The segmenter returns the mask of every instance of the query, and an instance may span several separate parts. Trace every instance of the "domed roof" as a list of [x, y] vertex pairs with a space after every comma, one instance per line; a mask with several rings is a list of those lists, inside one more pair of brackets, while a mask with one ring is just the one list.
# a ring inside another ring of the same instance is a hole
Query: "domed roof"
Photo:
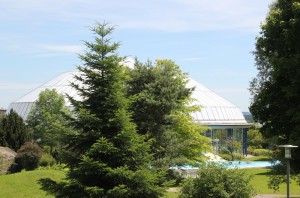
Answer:
[[[12, 108], [15, 112], [19, 114], [25, 121], [31, 109], [31, 108], [35, 102], [39, 97], [40, 92], [43, 91], [48, 88], [49, 89], [56, 89], [57, 92], [64, 95], [67, 94], [76, 99], [76, 100], [80, 100], [80, 96], [79, 96], [74, 88], [70, 86], [70, 83], [73, 82], [77, 84], [81, 84], [81, 82], [75, 79], [73, 75], [77, 75], [80, 73], [78, 70], [74, 70], [76, 71], [65, 72], [61, 74], [53, 79], [38, 87], [22, 97], [18, 99], [10, 104], [7, 113]], [[71, 105], [67, 98], [65, 98], [66, 104], [67, 106], [71, 106]]]
[[214, 92], [209, 89], [196, 81], [190, 77], [187, 87], [195, 87], [195, 89], [191, 96], [196, 100], [191, 104], [201, 106], [201, 111], [194, 112], [192, 115], [195, 121], [201, 124], [208, 125], [248, 125], [242, 113], [239, 108], [230, 102], [218, 95]]
[[[191, 96], [196, 100], [192, 104], [201, 105], [201, 111], [194, 112], [192, 115], [195, 121], [200, 124], [209, 125], [248, 125], [242, 113], [239, 108], [231, 103], [196, 81], [190, 77], [187, 87], [195, 87], [195, 89]], [[78, 81], [74, 78], [74, 75], [78, 75], [79, 71], [75, 71], [65, 72], [56, 77], [37, 88], [20, 98], [10, 104], [9, 109], [14, 109], [25, 121], [30, 111], [32, 106], [39, 96], [39, 93], [47, 88], [50, 89], [56, 89], [57, 92], [61, 94], [68, 94], [77, 100], [80, 100], [80, 96], [79, 96], [74, 88], [70, 86], [71, 81], [77, 84], [82, 83]], [[66, 98], [66, 105], [71, 107], [70, 103]], [[125, 62], [130, 64], [130, 60]]]

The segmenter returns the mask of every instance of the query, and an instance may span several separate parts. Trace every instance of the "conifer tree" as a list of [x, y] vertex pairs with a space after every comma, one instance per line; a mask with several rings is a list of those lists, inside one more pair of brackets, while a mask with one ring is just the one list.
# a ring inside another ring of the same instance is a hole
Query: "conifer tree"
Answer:
[[3, 146], [8, 147], [16, 151], [26, 142], [31, 140], [31, 135], [26, 126], [22, 118], [15, 112], [14, 112], [12, 108], [7, 116], [6, 114], [3, 119], [1, 121], [0, 139], [0, 145]]
[[142, 197], [146, 198], [158, 197], [162, 195], [162, 188], [158, 187], [159, 178], [156, 169], [150, 167], [150, 161], [151, 157], [148, 153], [149, 145], [142, 136], [137, 134], [135, 125], [131, 121], [130, 114], [128, 111], [129, 100], [125, 97], [124, 85], [124, 81], [126, 77], [123, 66], [119, 65], [121, 59], [116, 52], [120, 43], [112, 43], [111, 39], [106, 37], [115, 29], [105, 24], [98, 24], [91, 29], [96, 35], [94, 44], [90, 42], [85, 42], [87, 49], [84, 55], [79, 55], [84, 64], [78, 68], [82, 75], [75, 76], [79, 83], [73, 83], [72, 86], [76, 88], [82, 99], [80, 102], [70, 98], [75, 111], [75, 117], [72, 122], [72, 124], [78, 133], [69, 137], [70, 147], [67, 164], [70, 170], [67, 175], [67, 182], [57, 183], [51, 180], [42, 180], [43, 188], [58, 197], [134, 197], [138, 198]]
[[138, 133], [146, 135], [148, 139], [152, 139], [151, 152], [153, 153], [155, 160], [152, 164], [164, 168], [168, 168], [172, 166], [180, 166], [186, 164], [192, 164], [198, 161], [203, 161], [201, 151], [206, 151], [210, 148], [208, 145], [209, 139], [199, 134], [205, 130], [205, 128], [195, 123], [190, 113], [199, 110], [199, 107], [189, 105], [192, 100], [191, 95], [194, 88], [187, 87], [188, 79], [187, 74], [182, 72], [179, 66], [172, 60], [156, 60], [154, 66], [149, 60], [146, 64], [140, 63], [137, 59], [135, 62], [135, 68], [130, 70], [130, 78], [128, 78], [128, 88], [127, 95], [136, 97], [131, 106], [133, 113], [133, 120], [137, 125]]

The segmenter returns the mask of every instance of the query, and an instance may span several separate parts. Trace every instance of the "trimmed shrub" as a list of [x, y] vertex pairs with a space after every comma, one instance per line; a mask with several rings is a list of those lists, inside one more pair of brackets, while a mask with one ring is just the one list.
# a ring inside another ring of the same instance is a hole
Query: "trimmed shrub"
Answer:
[[42, 166], [53, 166], [56, 162], [56, 161], [50, 154], [46, 153], [44, 153], [41, 158], [39, 162], [39, 165]]
[[252, 152], [253, 155], [258, 156], [271, 156], [272, 155], [272, 151], [267, 149], [254, 149]]
[[193, 179], [189, 178], [184, 181], [183, 186], [181, 193], [180, 198], [207, 198], [211, 197], [216, 198], [235, 198], [239, 197], [248, 198], [253, 197], [255, 194], [253, 186], [249, 183], [251, 179], [251, 176], [247, 175], [244, 170], [241, 170], [236, 168], [232, 169], [228, 169], [223, 165], [212, 163], [208, 164], [202, 164], [198, 172], [198, 177]]
[[27, 142], [18, 150], [16, 158], [16, 162], [18, 166], [18, 170], [26, 169], [27, 170], [33, 170], [37, 168], [39, 164], [39, 162], [42, 156], [43, 152], [43, 150], [36, 144], [31, 142]]

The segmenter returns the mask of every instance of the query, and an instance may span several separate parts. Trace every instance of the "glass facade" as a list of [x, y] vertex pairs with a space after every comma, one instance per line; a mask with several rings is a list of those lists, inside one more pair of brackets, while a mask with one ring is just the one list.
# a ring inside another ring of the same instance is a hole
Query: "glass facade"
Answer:
[[230, 150], [232, 149], [230, 144], [232, 141], [236, 141], [240, 143], [242, 147], [238, 150], [234, 150], [234, 152], [235, 152], [247, 155], [247, 132], [248, 128], [229, 128], [223, 127], [225, 128], [219, 128], [215, 129], [213, 128], [205, 132], [205, 136], [210, 138], [212, 139], [212, 143], [211, 144], [216, 152], [217, 154], [223, 148], [229, 149]]

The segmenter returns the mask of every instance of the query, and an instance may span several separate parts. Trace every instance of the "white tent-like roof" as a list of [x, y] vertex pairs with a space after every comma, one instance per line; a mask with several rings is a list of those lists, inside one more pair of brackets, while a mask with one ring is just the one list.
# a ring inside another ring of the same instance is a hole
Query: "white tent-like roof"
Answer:
[[[195, 87], [192, 97], [196, 99], [193, 104], [201, 105], [201, 111], [196, 112], [192, 114], [196, 123], [207, 125], [214, 126], [222, 125], [235, 126], [246, 126], [248, 125], [244, 117], [239, 108], [207, 88], [193, 79], [190, 79], [187, 86], [190, 87]], [[80, 98], [77, 94], [75, 89], [70, 86], [70, 82], [75, 82], [73, 83], [79, 84], [80, 82], [75, 79], [74, 76], [79, 74], [79, 71], [75, 70], [77, 71], [65, 72], [63, 73], [20, 98], [10, 104], [9, 109], [16, 111], [25, 121], [34, 103], [39, 97], [39, 93], [47, 88], [50, 89], [56, 89], [58, 93], [63, 94], [68, 94], [78, 100], [80, 100]], [[70, 102], [66, 98], [66, 105], [71, 106]]]

